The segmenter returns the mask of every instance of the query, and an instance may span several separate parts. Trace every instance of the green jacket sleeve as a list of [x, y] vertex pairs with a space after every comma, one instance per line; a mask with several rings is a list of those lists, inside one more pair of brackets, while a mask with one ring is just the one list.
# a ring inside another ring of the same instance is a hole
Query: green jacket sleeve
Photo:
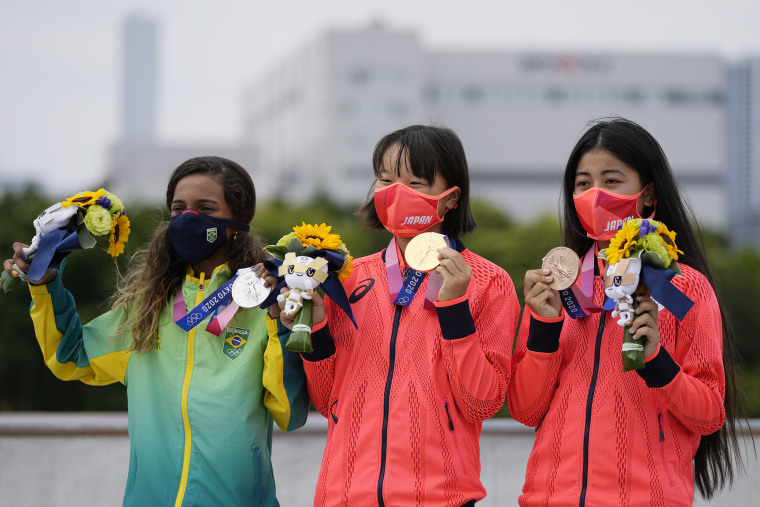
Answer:
[[32, 298], [30, 313], [33, 323], [37, 340], [39, 344], [46, 364], [57, 377], [63, 380], [79, 380], [90, 385], [104, 385], [119, 382], [125, 383], [126, 369], [130, 354], [131, 341], [123, 337], [113, 337], [114, 333], [120, 326], [123, 320], [121, 311], [109, 312], [82, 326], [73, 296], [63, 286], [61, 280], [61, 270], [53, 281], [46, 285], [29, 286]]
[[301, 427], [305, 423], [309, 407], [309, 400], [304, 370], [300, 354], [288, 351], [285, 347], [290, 331], [277, 320], [266, 316], [266, 324], [268, 335], [268, 341], [264, 356], [263, 386], [265, 390], [264, 403], [280, 429], [284, 431], [291, 431]]

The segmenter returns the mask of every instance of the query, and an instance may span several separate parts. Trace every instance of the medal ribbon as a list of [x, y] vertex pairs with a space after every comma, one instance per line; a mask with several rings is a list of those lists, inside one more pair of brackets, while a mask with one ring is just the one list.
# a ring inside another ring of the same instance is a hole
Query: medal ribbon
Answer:
[[[238, 304], [231, 301], [232, 286], [238, 275], [236, 273], [232, 278], [200, 303], [188, 314], [182, 293], [182, 286], [178, 287], [173, 310], [173, 321], [186, 331], [190, 331], [210, 315], [219, 313], [207, 326], [207, 331], [218, 336], [228, 323], [238, 308]], [[229, 303], [225, 309], [221, 309]]]
[[[404, 277], [402, 278], [395, 237], [392, 237], [386, 251], [385, 257], [387, 277], [389, 285], [390, 296], [394, 304], [398, 305], [407, 306], [410, 304], [423, 281], [427, 273], [422, 273], [406, 267]], [[442, 276], [433, 271], [428, 278], [424, 307], [426, 309], [434, 310], [435, 306], [434, 302], [437, 298], [442, 282]], [[451, 241], [447, 236], [446, 240], [447, 244], [451, 245]]]
[[593, 293], [594, 268], [597, 261], [596, 254], [596, 246], [594, 243], [584, 256], [580, 281], [580, 284], [575, 283], [567, 289], [559, 291], [561, 302], [567, 314], [574, 319], [586, 317], [591, 313], [596, 313], [614, 308], [614, 302], [608, 298], [601, 307], [592, 301]]
[[426, 275], [426, 273], [422, 273], [405, 267], [405, 274], [402, 285], [393, 302], [395, 305], [407, 306], [410, 304]]

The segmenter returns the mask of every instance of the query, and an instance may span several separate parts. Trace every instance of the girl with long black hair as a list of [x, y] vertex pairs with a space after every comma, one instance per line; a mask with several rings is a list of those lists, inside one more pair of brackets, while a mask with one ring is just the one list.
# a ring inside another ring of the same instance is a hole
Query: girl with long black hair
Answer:
[[623, 373], [621, 363], [622, 329], [606, 311], [589, 312], [588, 316], [572, 319], [563, 309], [559, 293], [548, 287], [553, 280], [551, 270], [529, 270], [525, 277], [526, 310], [513, 356], [513, 378], [508, 397], [511, 415], [522, 423], [538, 428], [527, 469], [520, 505], [692, 505], [695, 486], [706, 499], [732, 481], [741, 462], [736, 430], [741, 398], [735, 376], [732, 336], [701, 244], [695, 231], [695, 221], [682, 196], [662, 148], [652, 135], [639, 125], [621, 117], [595, 122], [576, 144], [568, 160], [563, 181], [564, 213], [564, 244], [589, 261], [580, 277], [593, 277], [593, 294], [586, 294], [597, 305], [602, 306], [604, 265], [595, 255], [609, 244], [619, 224], [633, 218], [653, 218], [675, 231], [682, 277], [673, 278], [673, 284], [696, 303], [681, 322], [649, 297], [642, 297], [629, 332], [644, 345], [646, 368]]

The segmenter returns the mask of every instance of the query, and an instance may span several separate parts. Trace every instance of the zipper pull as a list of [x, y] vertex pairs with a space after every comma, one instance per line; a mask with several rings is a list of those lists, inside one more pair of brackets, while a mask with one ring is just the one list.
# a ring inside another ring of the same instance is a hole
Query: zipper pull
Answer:
[[444, 398], [445, 410], [447, 415], [449, 426], [450, 431], [454, 431], [454, 427], [452, 419], [449, 412], [448, 402], [447, 398]]
[[665, 439], [664, 432], [662, 428], [661, 421], [661, 419], [662, 413], [660, 409], [658, 409], [658, 413], [657, 420], [658, 418], [659, 436], [659, 441], [664, 443]]

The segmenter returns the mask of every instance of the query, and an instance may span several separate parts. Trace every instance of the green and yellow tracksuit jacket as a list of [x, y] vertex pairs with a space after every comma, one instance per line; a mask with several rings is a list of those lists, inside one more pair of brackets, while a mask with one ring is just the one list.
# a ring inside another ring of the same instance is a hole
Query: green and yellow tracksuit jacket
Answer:
[[[283, 348], [290, 332], [260, 309], [240, 309], [219, 337], [204, 331], [209, 318], [187, 333], [172, 321], [173, 296], [160, 315], [156, 348], [144, 353], [129, 351], [133, 341], [128, 333], [117, 334], [125, 318], [122, 310], [107, 313], [82, 326], [73, 297], [63, 286], [60, 273], [49, 285], [30, 286], [32, 297], [31, 313], [37, 338], [48, 366], [58, 378], [98, 385], [120, 382], [127, 386], [130, 465], [123, 505], [156, 506], [277, 505], [270, 455], [274, 419], [282, 430], [290, 431], [304, 425], [309, 403], [300, 356]], [[182, 292], [187, 308], [191, 309], [230, 278], [230, 270], [223, 265], [214, 271], [210, 279], [195, 278], [191, 271], [183, 283]]]

